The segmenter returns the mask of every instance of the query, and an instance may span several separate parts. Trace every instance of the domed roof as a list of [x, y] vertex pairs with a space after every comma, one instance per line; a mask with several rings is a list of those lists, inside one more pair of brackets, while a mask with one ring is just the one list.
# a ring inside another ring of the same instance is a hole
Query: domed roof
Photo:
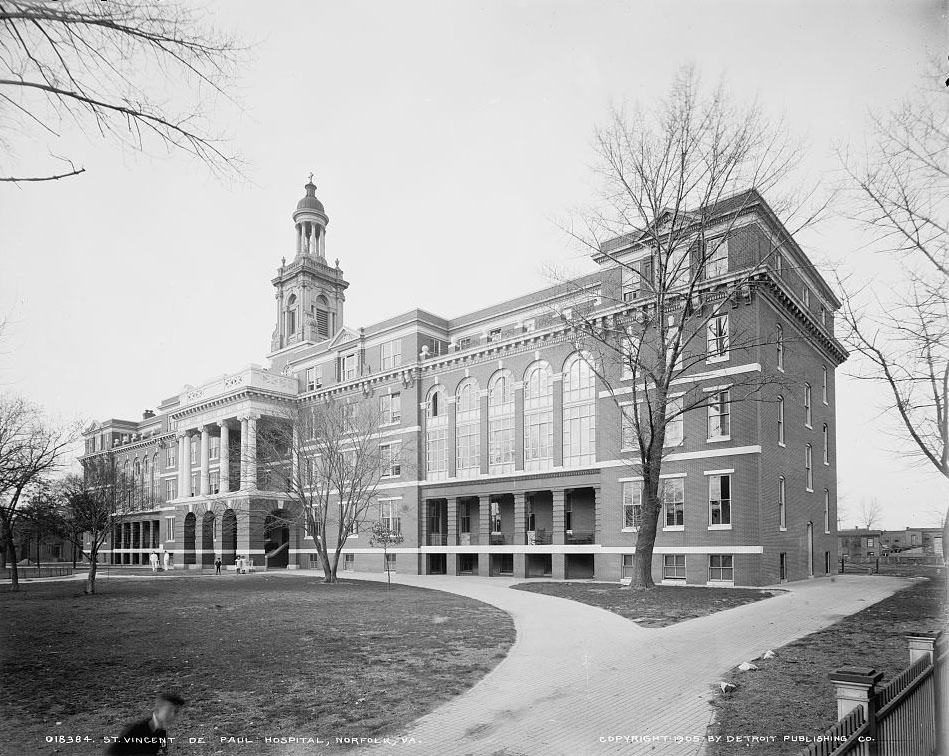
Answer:
[[297, 203], [297, 210], [313, 210], [322, 214], [326, 213], [323, 205], [315, 196], [316, 187], [311, 180], [305, 185], [306, 195]]

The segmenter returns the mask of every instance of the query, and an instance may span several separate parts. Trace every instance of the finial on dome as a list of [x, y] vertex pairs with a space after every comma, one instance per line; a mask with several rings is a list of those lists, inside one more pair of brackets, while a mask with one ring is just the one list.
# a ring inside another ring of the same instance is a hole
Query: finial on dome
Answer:
[[309, 183], [313, 184], [313, 176], [314, 176], [313, 172], [310, 172], [309, 175]]

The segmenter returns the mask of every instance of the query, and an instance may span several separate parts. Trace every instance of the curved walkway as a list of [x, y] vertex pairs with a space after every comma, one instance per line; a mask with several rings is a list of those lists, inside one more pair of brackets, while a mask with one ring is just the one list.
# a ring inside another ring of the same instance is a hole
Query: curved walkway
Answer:
[[[492, 578], [398, 575], [393, 581], [460, 594], [497, 606], [513, 616], [518, 636], [507, 657], [473, 688], [412, 723], [403, 734], [416, 742], [384, 745], [372, 750], [386, 754], [458, 756], [525, 756], [535, 754], [695, 754], [703, 751], [706, 729], [712, 717], [712, 686], [734, 665], [817, 630], [886, 597], [910, 582], [899, 578], [848, 575], [783, 585], [779, 596], [664, 628], [646, 629], [610, 612], [568, 600], [508, 588], [521, 580]], [[385, 580], [384, 575], [353, 573], [351, 578]]]

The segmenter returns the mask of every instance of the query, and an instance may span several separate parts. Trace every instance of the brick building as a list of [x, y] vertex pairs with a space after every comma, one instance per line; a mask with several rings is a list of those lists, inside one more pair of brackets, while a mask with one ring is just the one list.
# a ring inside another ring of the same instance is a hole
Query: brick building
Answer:
[[[273, 281], [277, 308], [268, 369], [255, 365], [179, 392], [137, 421], [110, 419], [87, 428], [85, 458], [109, 454], [133, 481], [135, 513], [117, 531], [108, 551], [117, 563], [142, 564], [151, 550], [170, 551], [177, 566], [210, 565], [218, 554], [230, 565], [238, 553], [267, 568], [315, 566], [312, 542], [295, 528], [274, 525], [285, 495], [257, 480], [257, 422], [301, 403], [353, 396], [379, 402], [387, 420], [379, 430], [380, 442], [413, 451], [414, 463], [389, 470], [380, 487], [378, 517], [400, 527], [406, 541], [393, 551], [395, 568], [404, 572], [622, 579], [635, 552], [641, 479], [624, 440], [621, 408], [574, 345], [572, 320], [578, 312], [598, 317], [634, 310], [648, 294], [625, 277], [616, 260], [650, 269], [650, 251], [632, 237], [615, 239], [593, 256], [599, 268], [585, 277], [450, 319], [415, 308], [364, 328], [349, 328], [342, 314], [348, 282], [326, 259], [327, 215], [310, 182], [294, 213], [296, 256], [282, 262]], [[760, 585], [824, 574], [836, 565], [835, 369], [847, 355], [833, 334], [837, 298], [762, 198], [751, 190], [727, 201], [728, 235], [706, 294], [731, 297], [717, 326], [725, 336], [679, 380], [686, 388], [717, 392], [717, 408], [687, 411], [671, 436], [663, 468], [663, 509], [654, 558], [655, 579], [670, 583]], [[345, 569], [382, 570], [382, 555], [359, 533], [345, 544]], [[736, 376], [781, 373], [784, 382], [765, 386], [756, 401], [732, 401], [727, 387]], [[740, 331], [759, 334], [755, 348], [729, 352], [728, 333]], [[611, 375], [613, 387], [623, 386], [622, 374]]]
[[853, 559], [862, 559], [876, 557], [885, 555], [886, 547], [883, 542], [883, 531], [874, 529], [858, 529], [839, 530], [837, 534], [839, 543], [838, 545], [840, 556]]

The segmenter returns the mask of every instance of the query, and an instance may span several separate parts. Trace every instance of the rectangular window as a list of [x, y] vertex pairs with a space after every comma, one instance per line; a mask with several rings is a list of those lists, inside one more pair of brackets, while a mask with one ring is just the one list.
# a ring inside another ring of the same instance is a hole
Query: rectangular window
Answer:
[[622, 346], [619, 352], [619, 358], [622, 364], [621, 373], [621, 379], [624, 380], [632, 379], [635, 374], [639, 372], [638, 368], [640, 357], [640, 352], [641, 340], [638, 336], [628, 335], [622, 339]]
[[398, 515], [398, 511], [401, 499], [380, 499], [380, 520], [384, 527], [393, 533], [401, 533], [401, 521]]
[[396, 566], [397, 558], [397, 554], [385, 554], [385, 569], [387, 572], [394, 573], [397, 571]]
[[871, 548], [875, 545], [874, 544], [873, 538], [867, 538], [867, 548]]
[[621, 437], [622, 449], [633, 449], [636, 443], [636, 436], [634, 424], [634, 418], [633, 407], [630, 405], [621, 406]]
[[536, 322], [534, 319], [530, 319], [523, 322], [523, 328], [525, 333], [533, 333], [536, 329]]
[[728, 359], [729, 339], [729, 328], [728, 315], [724, 314], [712, 318], [708, 321], [707, 328], [707, 361], [711, 362], [718, 361], [722, 361]]
[[471, 533], [470, 502], [465, 502], [459, 505], [459, 514], [458, 518], [459, 522], [459, 533]]
[[219, 459], [220, 455], [220, 449], [221, 441], [220, 436], [209, 436], [209, 459]]
[[640, 276], [634, 271], [628, 268], [623, 267], [621, 273], [622, 301], [627, 302], [632, 300], [636, 297], [636, 293], [639, 288], [639, 282]]
[[726, 439], [730, 437], [730, 393], [727, 389], [716, 393], [710, 399], [710, 403], [708, 407], [708, 439]]
[[733, 555], [709, 555], [709, 582], [734, 582]]
[[630, 580], [633, 575], [633, 554], [624, 554], [622, 557], [622, 564], [621, 579], [626, 580]]
[[395, 424], [401, 422], [401, 396], [399, 392], [391, 395], [382, 395], [380, 398], [380, 405], [383, 424]]
[[354, 554], [344, 554], [344, 570], [349, 572], [354, 571]]
[[709, 487], [709, 525], [731, 525], [730, 514], [731, 495], [730, 491], [730, 474], [708, 475]]
[[166, 516], [165, 519], [166, 524], [165, 529], [165, 541], [175, 541], [175, 516]]
[[353, 380], [357, 377], [356, 369], [357, 359], [357, 354], [351, 354], [343, 357], [342, 360], [342, 378], [344, 381]]
[[664, 555], [663, 560], [663, 567], [662, 580], [677, 580], [686, 581], [686, 566], [685, 561], [687, 557], [683, 554], [675, 554], [673, 555]]
[[642, 519], [642, 482], [638, 481], [624, 482], [622, 485], [622, 493], [624, 517], [624, 528], [632, 528], [637, 529], [640, 527]]
[[379, 446], [382, 472], [382, 476], [397, 476], [401, 474], [401, 470], [399, 454], [399, 444], [385, 444]]
[[467, 349], [471, 347], [471, 343], [472, 341], [471, 337], [464, 337], [458, 339], [456, 343], [456, 350], [459, 351]]
[[494, 342], [500, 340], [501, 336], [502, 330], [501, 328], [493, 328], [488, 331], [487, 336], [487, 342]]
[[195, 496], [200, 494], [199, 482], [200, 480], [200, 474], [196, 472], [191, 474], [191, 495]]
[[177, 498], [177, 480], [168, 480], [165, 482], [166, 494], [166, 502]]
[[728, 240], [724, 237], [719, 237], [708, 242], [706, 247], [705, 278], [712, 278], [723, 275], [728, 272]]
[[675, 398], [667, 400], [666, 411], [666, 427], [664, 443], [665, 447], [677, 446], [683, 443], [684, 437], [684, 415], [682, 411], [683, 403], [682, 398]]
[[220, 489], [220, 475], [219, 471], [209, 472], [209, 489], [210, 493], [215, 494], [219, 493]]
[[661, 488], [661, 494], [665, 516], [665, 528], [684, 527], [684, 479], [678, 478], [663, 480]]
[[190, 459], [192, 465], [196, 465], [198, 462], [199, 453], [200, 449], [200, 444], [196, 438], [192, 438], [190, 444]]
[[395, 340], [381, 344], [381, 366], [382, 370], [390, 370], [401, 366], [401, 340]]
[[166, 468], [172, 468], [176, 467], [177, 461], [177, 444], [173, 444], [166, 448]]
[[322, 371], [322, 367], [318, 366], [314, 366], [307, 369], [306, 374], [306, 390], [310, 391], [318, 389], [322, 387], [323, 378]]

